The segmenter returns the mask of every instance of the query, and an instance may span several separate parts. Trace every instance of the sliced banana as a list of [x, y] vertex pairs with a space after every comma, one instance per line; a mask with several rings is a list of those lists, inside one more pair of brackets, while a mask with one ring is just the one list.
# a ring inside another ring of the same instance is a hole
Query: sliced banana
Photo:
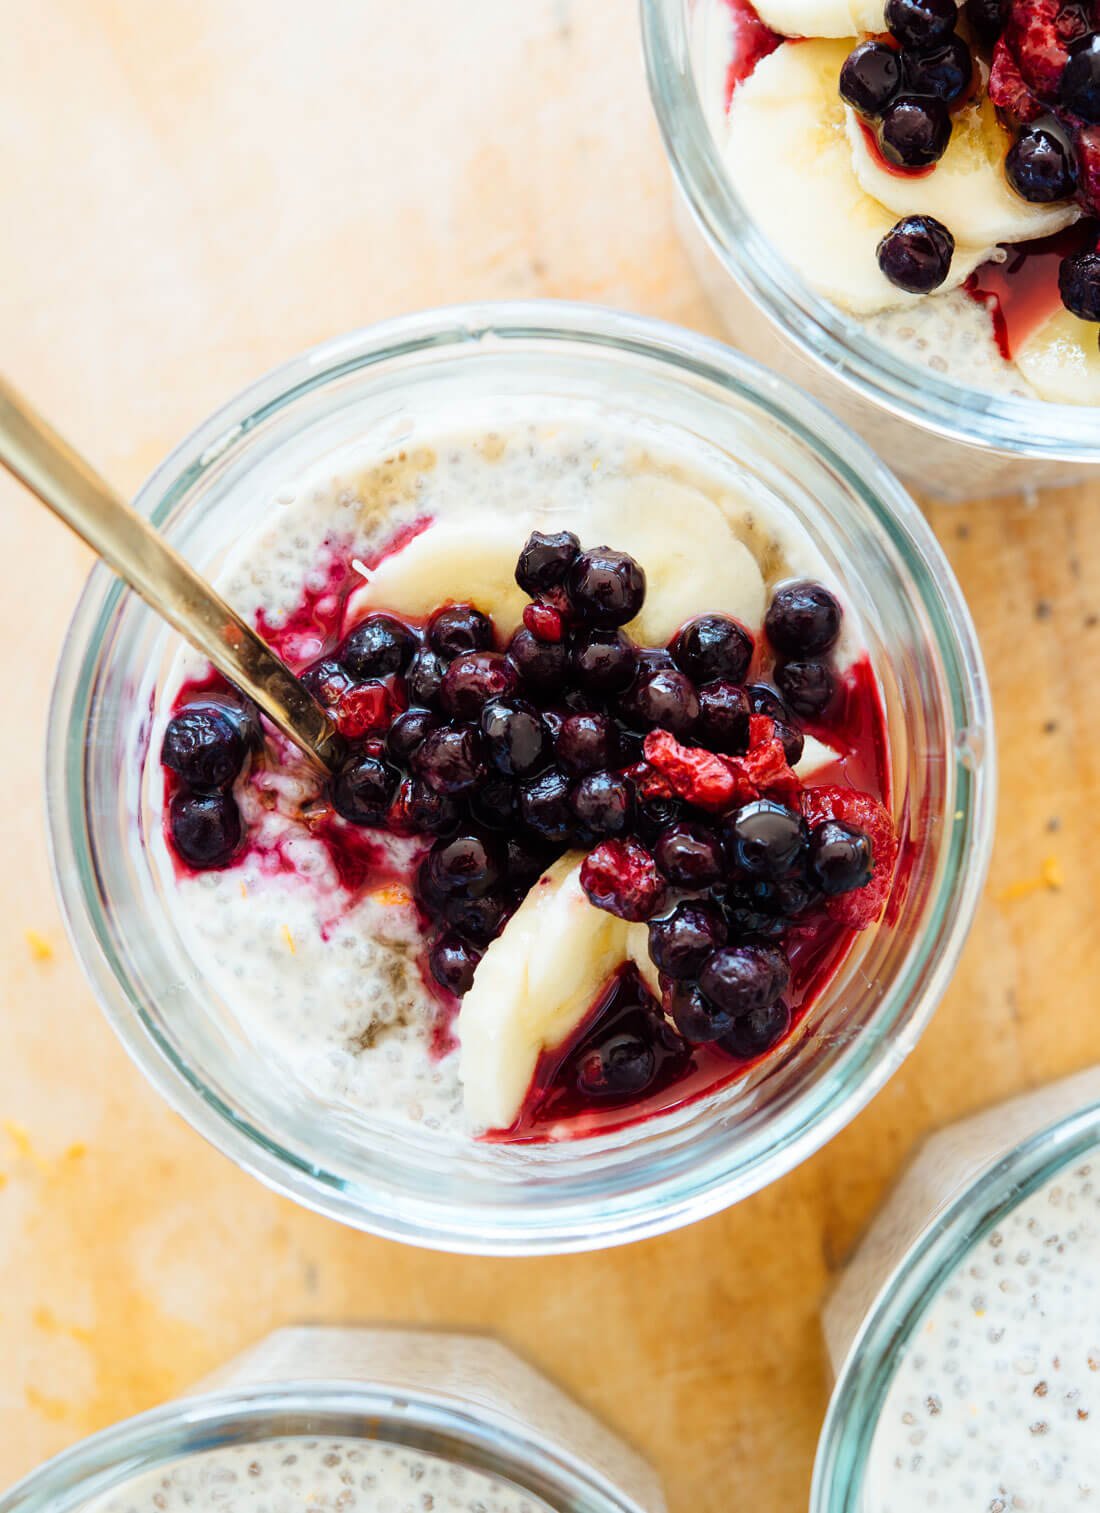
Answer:
[[617, 966], [627, 958], [626, 923], [591, 905], [580, 884], [581, 852], [566, 853], [541, 877], [486, 952], [475, 973], [473, 984], [463, 999], [455, 1028], [460, 1045], [459, 1074], [463, 1084], [464, 1107], [471, 1122], [478, 1130], [510, 1127], [519, 1113], [542, 1051], [557, 1046], [576, 1028]]
[[847, 38], [858, 32], [880, 33], [885, 31], [885, 0], [756, 0], [755, 11], [771, 30], [790, 37]]
[[1053, 234], [1076, 220], [1082, 212], [1071, 203], [1044, 205], [1026, 202], [1010, 188], [1004, 173], [1004, 159], [1013, 139], [998, 120], [994, 104], [987, 98], [955, 113], [948, 149], [929, 173], [918, 175], [890, 171], [871, 147], [859, 117], [850, 107], [844, 106], [854, 172], [863, 190], [896, 217], [913, 214], [930, 215], [943, 223], [959, 243], [974, 247], [990, 247], [1001, 242], [1017, 242]]
[[[758, 225], [778, 251], [811, 286], [846, 310], [862, 315], [911, 304], [921, 298], [896, 288], [882, 273], [875, 254], [879, 241], [895, 225], [899, 215], [864, 190], [854, 170], [843, 104], [838, 92], [839, 69], [858, 39], [850, 36], [842, 41], [816, 39], [786, 43], [758, 63], [750, 78], [735, 91], [728, 114], [729, 134], [726, 161], [731, 181]], [[956, 231], [956, 251], [944, 290], [956, 287], [990, 254], [992, 243], [971, 245]]]
[[794, 764], [793, 769], [803, 783], [840, 759], [840, 753], [832, 747], [812, 736], [807, 734], [804, 738], [803, 752], [798, 762]]
[[649, 931], [647, 923], [632, 923], [627, 926], [626, 937], [626, 953], [628, 958], [636, 967], [644, 983], [659, 1003], [662, 993], [658, 970], [649, 953]]
[[1100, 326], [1080, 319], [1067, 310], [1061, 310], [1043, 324], [1021, 347], [1014, 357], [1019, 369], [1043, 399], [1055, 403], [1100, 406], [1100, 347], [1098, 341]]

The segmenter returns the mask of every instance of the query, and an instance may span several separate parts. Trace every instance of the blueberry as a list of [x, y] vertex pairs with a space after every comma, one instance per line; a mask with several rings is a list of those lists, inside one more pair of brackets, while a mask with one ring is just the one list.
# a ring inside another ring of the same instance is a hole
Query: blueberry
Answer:
[[725, 924], [718, 910], [704, 903], [686, 901], [679, 904], [667, 915], [649, 921], [648, 932], [649, 955], [660, 972], [676, 980], [696, 978], [713, 952], [724, 943], [726, 937]]
[[955, 245], [953, 235], [942, 223], [929, 216], [915, 215], [900, 219], [878, 244], [876, 255], [881, 270], [886, 278], [897, 287], [915, 294], [931, 293], [943, 283], [949, 272]]
[[701, 971], [699, 985], [709, 1001], [735, 1019], [767, 1007], [782, 995], [789, 983], [790, 969], [786, 957], [778, 948], [764, 945], [745, 944], [724, 947], [713, 953]]
[[461, 794], [471, 791], [483, 781], [486, 774], [483, 748], [479, 733], [469, 725], [444, 727], [430, 732], [411, 757], [412, 771], [438, 793]]
[[333, 658], [322, 658], [301, 673], [301, 680], [315, 699], [327, 709], [333, 709], [340, 700], [355, 684], [355, 680], [343, 664]]
[[354, 824], [377, 828], [385, 827], [400, 778], [398, 771], [388, 763], [375, 756], [368, 755], [351, 761], [335, 777], [332, 787], [333, 804], [339, 814]]
[[682, 672], [674, 670], [658, 670], [642, 677], [634, 688], [630, 690], [624, 702], [629, 713], [640, 720], [647, 726], [666, 729], [676, 736], [686, 736], [693, 728], [699, 716], [700, 706], [698, 695], [690, 679]]
[[512, 636], [508, 649], [508, 655], [523, 682], [533, 689], [545, 693], [557, 692], [564, 687], [569, 669], [569, 653], [565, 642], [553, 643], [539, 640], [527, 628], [520, 628]]
[[568, 576], [567, 590], [574, 609], [581, 619], [590, 624], [614, 629], [633, 619], [641, 609], [645, 594], [645, 572], [630, 555], [603, 546], [581, 553], [571, 565]]
[[1034, 128], [1022, 130], [1007, 155], [1005, 162], [1005, 175], [1012, 189], [1025, 200], [1032, 203], [1050, 203], [1072, 198], [1076, 191], [1076, 182], [1071, 158], [1063, 142], [1050, 131]]
[[872, 118], [879, 117], [898, 92], [901, 82], [901, 57], [896, 49], [875, 41], [867, 41], [856, 47], [845, 60], [840, 72], [839, 89], [841, 97], [860, 114]]
[[498, 844], [479, 834], [464, 833], [450, 839], [437, 841], [430, 852], [430, 878], [444, 898], [478, 898], [490, 892], [500, 878], [503, 860]]
[[514, 786], [507, 778], [492, 776], [466, 797], [471, 818], [479, 825], [492, 830], [510, 830], [517, 824], [517, 796]]
[[422, 648], [413, 658], [405, 678], [406, 686], [410, 699], [418, 705], [426, 706], [434, 703], [438, 697], [445, 670], [445, 663], [436, 652], [428, 648]]
[[777, 720], [774, 724], [774, 736], [782, 742], [788, 766], [794, 767], [802, 757], [804, 749], [804, 735], [799, 729]]
[[717, 1041], [729, 1032], [734, 1023], [733, 1019], [709, 1001], [695, 982], [677, 981], [672, 983], [664, 996], [664, 1006], [680, 1034], [690, 1043], [703, 1044]]
[[789, 1031], [792, 1018], [790, 1008], [782, 998], [778, 998], [770, 1004], [754, 1009], [747, 1014], [737, 1018], [729, 1031], [721, 1038], [720, 1045], [729, 1054], [739, 1059], [752, 1060], [773, 1048]]
[[429, 953], [429, 964], [434, 978], [443, 988], [456, 996], [460, 997], [470, 990], [481, 954], [477, 949], [454, 932], [444, 932], [433, 944]]
[[653, 851], [658, 868], [666, 878], [676, 886], [688, 889], [704, 889], [719, 880], [724, 871], [721, 845], [716, 835], [708, 827], [697, 821], [679, 821], [668, 826], [657, 836]]
[[489, 762], [499, 772], [509, 777], [527, 777], [545, 764], [549, 751], [549, 734], [537, 709], [531, 704], [514, 697], [492, 699], [481, 708], [480, 726]]
[[390, 827], [399, 833], [445, 835], [456, 829], [460, 818], [460, 811], [454, 799], [436, 792], [420, 779], [406, 775], [400, 782], [391, 805], [388, 821]]
[[[765, 618], [765, 631], [771, 644], [781, 656], [799, 658], [819, 656], [829, 651], [838, 639], [842, 616], [840, 605], [833, 594], [820, 584], [808, 581], [799, 581], [781, 586], [773, 596]], [[760, 710], [777, 718], [786, 718], [785, 711]]]
[[623, 835], [630, 829], [633, 817], [633, 796], [630, 781], [620, 774], [602, 771], [589, 774], [579, 779], [570, 792], [570, 804], [577, 821], [587, 832], [596, 837]]
[[407, 765], [413, 753], [432, 730], [438, 728], [440, 721], [430, 710], [422, 708], [409, 708], [394, 720], [386, 734], [386, 747], [388, 755], [396, 762]]
[[624, 631], [582, 627], [574, 635], [571, 652], [573, 672], [579, 685], [594, 694], [601, 695], [617, 693], [628, 687], [635, 673], [637, 648]]
[[340, 660], [357, 679], [381, 678], [391, 674], [403, 673], [409, 665], [418, 647], [418, 637], [408, 626], [388, 615], [375, 613], [357, 626], [346, 639], [340, 651]]
[[792, 872], [804, 859], [808, 838], [806, 823], [800, 814], [773, 800], [758, 799], [745, 804], [728, 819], [725, 826], [725, 835], [731, 856], [737, 867], [751, 876], [772, 879], [780, 878]]
[[823, 893], [830, 896], [846, 893], [867, 884], [871, 879], [874, 867], [872, 847], [867, 835], [835, 820], [828, 820], [816, 827], [810, 837], [809, 870]]
[[739, 622], [727, 616], [709, 613], [689, 621], [676, 636], [670, 649], [676, 665], [697, 683], [722, 679], [735, 684], [741, 683], [748, 671], [754, 651], [754, 639]]
[[678, 822], [683, 814], [684, 806], [681, 800], [674, 798], [653, 797], [636, 801], [635, 827], [639, 836], [647, 847], [653, 848], [664, 831]]
[[247, 752], [247, 744], [240, 719], [229, 706], [211, 701], [187, 705], [168, 722], [161, 747], [161, 762], [193, 788], [216, 791], [230, 787], [242, 768]]
[[988, 46], [992, 45], [1003, 31], [1007, 15], [1008, 0], [966, 0], [964, 11], [972, 33]]
[[[887, 109], [880, 124], [879, 143], [883, 156], [895, 166], [912, 169], [930, 166], [939, 160], [945, 152], [951, 135], [952, 123], [947, 107], [942, 101], [933, 98], [905, 95], [897, 98]], [[931, 217], [908, 217], [908, 221], [931, 221]], [[886, 241], [893, 233], [887, 233]]]
[[552, 768], [520, 786], [518, 798], [520, 816], [527, 827], [547, 841], [557, 844], [563, 843], [569, 839], [573, 826], [573, 812], [569, 802], [569, 778], [557, 768]]
[[489, 618], [470, 604], [459, 603], [445, 606], [434, 613], [428, 625], [428, 637], [431, 647], [446, 661], [463, 653], [491, 649], [494, 641], [493, 623]]
[[580, 550], [579, 539], [569, 531], [546, 534], [536, 531], [531, 533], [520, 554], [515, 573], [516, 582], [526, 592], [534, 598], [563, 583], [570, 567]]
[[918, 52], [904, 54], [905, 90], [910, 94], [937, 98], [949, 106], [958, 102], [970, 88], [973, 78], [973, 59], [968, 45], [961, 37], [953, 36], [941, 45]]
[[555, 739], [555, 748], [558, 760], [566, 771], [577, 776], [618, 765], [619, 748], [617, 727], [608, 716], [595, 712], [568, 715], [562, 722]]
[[506, 697], [515, 691], [519, 678], [513, 663], [502, 653], [482, 650], [457, 654], [447, 667], [440, 691], [440, 702], [447, 711], [458, 718], [472, 721], [478, 719], [484, 705], [489, 701]]
[[1100, 251], [1085, 251], [1062, 260], [1059, 270], [1059, 286], [1062, 302], [1065, 308], [1082, 319], [1095, 322], [1100, 320]]
[[506, 842], [506, 879], [509, 886], [526, 890], [547, 868], [555, 860], [556, 850], [525, 834], [508, 835]]
[[728, 754], [743, 754], [748, 750], [750, 731], [750, 707], [748, 698], [744, 690], [727, 681], [719, 680], [698, 688], [699, 716], [695, 738], [710, 749]]
[[955, 0], [886, 0], [885, 17], [887, 28], [904, 47], [916, 49], [931, 47], [946, 41], [955, 29], [958, 14]]
[[809, 718], [822, 715], [828, 708], [836, 693], [836, 679], [826, 663], [814, 661], [790, 661], [778, 667], [775, 674], [777, 682], [787, 703], [800, 717]]
[[786, 924], [801, 915], [820, 899], [814, 884], [800, 876], [790, 876], [777, 879], [756, 878], [743, 880], [744, 886], [739, 886], [736, 890], [753, 909]]
[[443, 907], [444, 917], [454, 930], [467, 939], [482, 947], [487, 946], [498, 934], [509, 911], [504, 901], [493, 893], [474, 898], [448, 898]]
[[597, 1043], [581, 1057], [576, 1076], [578, 1089], [587, 1096], [598, 1098], [604, 1096], [624, 1097], [640, 1093], [654, 1080], [657, 1068], [656, 1053], [653, 1046], [640, 1036], [630, 1032], [619, 1032]]
[[241, 842], [242, 829], [239, 811], [231, 795], [221, 793], [209, 794], [181, 793], [175, 795], [170, 804], [170, 828], [175, 848], [184, 861], [199, 869], [219, 868], [229, 862]]
[[1066, 111], [1090, 123], [1100, 122], [1100, 35], [1091, 32], [1073, 47], [1062, 74], [1059, 90], [1062, 105]]
[[747, 686], [745, 690], [752, 713], [764, 715], [778, 722], [789, 724], [793, 723], [791, 713], [777, 690], [767, 683], [755, 683]]

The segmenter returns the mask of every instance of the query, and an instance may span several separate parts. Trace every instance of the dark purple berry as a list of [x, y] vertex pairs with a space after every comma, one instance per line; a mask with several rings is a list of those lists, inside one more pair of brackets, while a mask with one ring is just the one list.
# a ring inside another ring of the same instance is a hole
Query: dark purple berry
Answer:
[[438, 937], [430, 949], [429, 962], [433, 977], [445, 989], [459, 998], [470, 990], [481, 954], [475, 947], [454, 932], [446, 932]]
[[464, 653], [491, 649], [495, 640], [492, 621], [472, 605], [460, 603], [445, 606], [434, 613], [428, 625], [428, 639], [433, 649], [446, 661]]
[[436, 792], [420, 779], [406, 775], [399, 785], [390, 808], [388, 826], [399, 833], [445, 835], [456, 829], [460, 818], [459, 807], [452, 798]]
[[1100, 122], [1100, 36], [1092, 31], [1073, 47], [1062, 74], [1059, 90], [1061, 103], [1065, 111], [1090, 123]]
[[617, 727], [607, 715], [593, 712], [568, 715], [562, 722], [554, 741], [557, 758], [564, 769], [572, 775], [579, 776], [618, 765], [619, 749]]
[[430, 732], [410, 758], [413, 772], [437, 792], [449, 794], [468, 793], [485, 779], [486, 769], [482, 744], [478, 731], [469, 725], [444, 727]]
[[871, 118], [879, 117], [898, 92], [901, 84], [901, 57], [896, 49], [875, 41], [866, 41], [852, 50], [842, 66], [839, 79], [840, 96], [861, 115]]
[[520, 554], [515, 573], [516, 583], [534, 599], [563, 582], [570, 567], [580, 550], [579, 539], [570, 531], [547, 534], [536, 531], [531, 533]]
[[514, 666], [504, 654], [492, 651], [459, 653], [450, 663], [444, 675], [439, 699], [445, 709], [457, 718], [472, 721], [478, 719], [485, 704], [491, 700], [504, 698], [513, 693], [518, 683], [518, 677]]
[[955, 29], [958, 14], [955, 0], [886, 0], [885, 17], [887, 28], [904, 48], [918, 49], [931, 47], [946, 41]]
[[752, 1010], [747, 1014], [737, 1018], [731, 1028], [720, 1040], [721, 1048], [738, 1059], [753, 1060], [773, 1048], [789, 1031], [792, 1019], [790, 1008], [781, 997], [771, 1003]]
[[790, 977], [789, 963], [783, 952], [772, 946], [746, 944], [721, 948], [710, 957], [700, 973], [700, 987], [708, 999], [720, 1009], [735, 1019], [770, 1005], [786, 991]]
[[517, 796], [514, 786], [507, 778], [493, 776], [466, 797], [470, 814], [475, 823], [492, 830], [511, 830], [517, 822]]
[[170, 825], [174, 845], [182, 859], [197, 869], [212, 869], [221, 867], [230, 861], [241, 842], [242, 829], [239, 811], [231, 795], [222, 793], [204, 794], [180, 792], [173, 797], [170, 807]]
[[524, 835], [508, 835], [506, 843], [506, 881], [510, 887], [521, 888], [526, 891], [534, 881], [543, 874], [552, 863], [557, 853], [555, 849], [530, 836]]
[[549, 734], [537, 709], [522, 699], [510, 698], [493, 698], [482, 707], [480, 715], [480, 726], [489, 762], [499, 772], [509, 777], [527, 777], [545, 764], [549, 753]]
[[676, 980], [696, 978], [711, 955], [726, 939], [725, 924], [717, 909], [704, 903], [686, 901], [679, 904], [667, 915], [649, 921], [648, 932], [649, 954], [659, 971]]
[[552, 693], [561, 690], [565, 684], [569, 668], [569, 653], [565, 642], [553, 643], [539, 640], [527, 628], [520, 628], [512, 636], [508, 649], [508, 655], [524, 683], [533, 689], [545, 693]]
[[186, 706], [167, 723], [161, 750], [161, 762], [194, 789], [216, 791], [230, 787], [242, 768], [248, 751], [241, 720], [229, 706], [210, 701]]
[[355, 680], [343, 664], [333, 658], [323, 658], [301, 673], [301, 680], [315, 699], [326, 709], [333, 709], [340, 700], [355, 684]]
[[431, 851], [431, 879], [443, 897], [478, 898], [491, 891], [499, 879], [503, 862], [498, 843], [480, 835], [465, 833], [448, 840], [437, 841]]
[[664, 1006], [680, 1034], [691, 1044], [704, 1044], [716, 1041], [728, 1033], [734, 1022], [732, 1018], [709, 1001], [695, 982], [675, 981], [669, 985], [664, 997]]
[[[938, 161], [946, 150], [951, 135], [952, 123], [947, 106], [939, 99], [905, 95], [899, 97], [887, 108], [880, 123], [879, 144], [884, 157], [895, 166], [912, 169], [926, 167]], [[896, 227], [880, 244], [879, 262], [882, 267], [881, 247], [898, 231]], [[931, 221], [932, 217], [909, 217], [906, 222]], [[892, 275], [884, 268], [887, 278]], [[928, 292], [922, 289], [913, 292]]]
[[949, 106], [958, 102], [970, 88], [973, 77], [973, 59], [967, 43], [960, 36], [953, 36], [941, 45], [919, 52], [905, 54], [904, 63], [906, 93], [913, 95], [935, 97]]
[[632, 786], [627, 778], [617, 773], [602, 771], [589, 774], [579, 779], [572, 789], [569, 801], [577, 821], [587, 832], [596, 837], [618, 836], [627, 833], [633, 818], [633, 801]]
[[745, 690], [752, 713], [764, 715], [776, 721], [789, 724], [793, 723], [792, 716], [777, 690], [767, 683], [755, 683], [747, 686]]
[[432, 730], [438, 728], [440, 721], [430, 710], [422, 708], [409, 708], [395, 718], [386, 735], [387, 754], [395, 761], [407, 766], [413, 753]]
[[438, 697], [445, 670], [445, 663], [437, 653], [428, 648], [422, 648], [413, 658], [405, 678], [406, 687], [410, 698], [417, 705], [425, 706], [433, 704]]
[[518, 798], [520, 816], [528, 828], [548, 842], [561, 845], [569, 839], [574, 823], [569, 797], [570, 783], [568, 777], [557, 768], [551, 768], [537, 777], [520, 786]]
[[736, 684], [741, 683], [749, 670], [754, 650], [754, 639], [741, 624], [730, 617], [718, 614], [707, 614], [688, 621], [674, 639], [670, 649], [676, 665], [696, 683], [705, 683], [720, 679]]
[[809, 870], [822, 892], [830, 896], [846, 893], [867, 884], [873, 875], [874, 865], [872, 846], [867, 835], [836, 820], [828, 820], [816, 827], [810, 837]]
[[1100, 251], [1085, 251], [1074, 256], [1063, 259], [1059, 269], [1059, 286], [1062, 302], [1066, 309], [1083, 320], [1096, 322], [1100, 320]]
[[638, 614], [644, 601], [646, 580], [644, 571], [638, 563], [627, 554], [602, 546], [580, 554], [570, 567], [567, 587], [570, 600], [579, 617], [590, 624], [612, 629], [625, 624]]
[[1011, 187], [1025, 200], [1032, 203], [1050, 203], [1072, 198], [1076, 190], [1076, 181], [1070, 156], [1063, 142], [1052, 132], [1036, 128], [1027, 128], [1021, 132], [1005, 158], [1005, 175]]
[[659, 670], [641, 678], [637, 685], [630, 691], [625, 702], [630, 714], [649, 726], [667, 730], [676, 736], [684, 736], [690, 733], [698, 720], [700, 709], [699, 698], [691, 681], [683, 672], [671, 670]]
[[664, 831], [678, 822], [683, 813], [684, 806], [681, 799], [654, 797], [636, 802], [635, 829], [646, 846], [652, 849]]
[[621, 1032], [612, 1035], [595, 1045], [582, 1056], [576, 1074], [578, 1090], [588, 1097], [622, 1097], [640, 1094], [654, 1080], [657, 1068], [656, 1053], [652, 1045], [640, 1036], [629, 1032]]
[[715, 834], [705, 825], [696, 821], [679, 821], [662, 830], [655, 842], [653, 852], [658, 868], [666, 878], [676, 886], [687, 889], [705, 889], [719, 880], [725, 870], [720, 842]]
[[494, 939], [501, 929], [509, 911], [504, 901], [493, 893], [474, 898], [448, 898], [444, 905], [443, 916], [458, 934], [484, 948]]
[[836, 693], [836, 680], [830, 668], [825, 663], [814, 661], [791, 661], [779, 666], [775, 671], [776, 680], [787, 703], [796, 714], [804, 718], [819, 716], [827, 710]]
[[389, 615], [375, 613], [357, 626], [346, 639], [340, 651], [340, 660], [357, 679], [371, 679], [404, 672], [410, 663], [418, 647], [418, 638], [411, 628]]
[[964, 12], [971, 31], [977, 38], [988, 46], [992, 46], [1003, 30], [1007, 16], [1008, 0], [966, 0]]
[[574, 676], [581, 687], [594, 694], [604, 695], [617, 693], [628, 687], [634, 676], [637, 659], [637, 648], [624, 631], [582, 627], [576, 633], [573, 639], [571, 657]]
[[804, 735], [798, 728], [788, 725], [781, 721], [775, 720], [774, 725], [774, 736], [782, 742], [788, 766], [795, 767], [802, 757], [804, 749]]
[[731, 858], [737, 867], [750, 876], [771, 879], [782, 878], [799, 866], [804, 857], [808, 840], [807, 826], [801, 815], [783, 805], [771, 800], [759, 799], [750, 802], [735, 812], [726, 822], [725, 835]]
[[369, 755], [348, 763], [335, 777], [332, 787], [333, 804], [338, 813], [354, 824], [377, 828], [385, 827], [400, 778], [398, 770], [378, 757]]
[[743, 689], [727, 681], [717, 681], [703, 685], [697, 690], [700, 712], [694, 738], [712, 750], [733, 755], [743, 754], [748, 750], [750, 733], [750, 707], [748, 697]]
[[[842, 614], [840, 606], [834, 595], [822, 585], [807, 580], [782, 585], [774, 594], [765, 619], [765, 631], [772, 646], [781, 656], [803, 658], [823, 655], [834, 646], [840, 633]], [[773, 718], [786, 718], [785, 713], [764, 709], [757, 712], [771, 714]]]

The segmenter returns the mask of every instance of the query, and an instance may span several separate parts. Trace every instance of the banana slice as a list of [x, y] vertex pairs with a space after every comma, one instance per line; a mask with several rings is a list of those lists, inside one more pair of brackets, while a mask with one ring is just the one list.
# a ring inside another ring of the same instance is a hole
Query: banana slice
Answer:
[[798, 762], [794, 765], [793, 770], [801, 780], [805, 782], [827, 767], [839, 760], [840, 755], [838, 751], [809, 734], [804, 737], [803, 753]]
[[[897, 288], [883, 275], [876, 258], [877, 245], [899, 216], [866, 191], [855, 174], [838, 81], [841, 64], [858, 40], [850, 36], [842, 41], [816, 39], [786, 43], [758, 63], [750, 78], [735, 91], [728, 114], [729, 134], [725, 158], [731, 182], [762, 231], [806, 282], [843, 308], [860, 315], [910, 305], [920, 298]], [[944, 290], [958, 286], [989, 255], [993, 243], [968, 245], [956, 231], [956, 252]]]
[[660, 1002], [662, 994], [658, 970], [650, 956], [648, 927], [647, 923], [632, 923], [627, 926], [625, 946], [627, 957], [636, 966], [643, 981], [655, 998]]
[[788, 37], [847, 38], [858, 32], [880, 33], [885, 31], [885, 0], [758, 0], [754, 7], [761, 20], [772, 30]]
[[563, 855], [539, 880], [482, 958], [458, 1015], [456, 1031], [460, 1046], [459, 1070], [467, 1116], [477, 1129], [498, 1129], [510, 1126], [518, 1115], [542, 1051], [560, 1044], [580, 1022], [613, 971], [627, 956], [625, 922], [591, 905], [580, 884], [581, 852]]
[[1056, 403], [1100, 406], [1100, 350], [1097, 324], [1083, 321], [1067, 310], [1061, 310], [1042, 325], [1021, 347], [1015, 358], [1017, 366], [1043, 399]]
[[1043, 205], [1026, 202], [1009, 187], [1002, 165], [1013, 138], [999, 123], [994, 104], [987, 98], [956, 113], [948, 149], [930, 173], [918, 176], [889, 170], [870, 145], [860, 119], [850, 107], [844, 107], [854, 173], [862, 189], [897, 218], [909, 214], [930, 214], [949, 228], [958, 243], [976, 247], [990, 247], [1001, 242], [1018, 242], [1055, 233], [1079, 218], [1081, 211], [1071, 203]]

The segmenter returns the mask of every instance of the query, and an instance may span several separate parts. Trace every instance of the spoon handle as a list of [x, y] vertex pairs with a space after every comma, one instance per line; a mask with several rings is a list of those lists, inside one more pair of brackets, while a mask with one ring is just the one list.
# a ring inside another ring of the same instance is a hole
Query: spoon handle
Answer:
[[163, 618], [257, 704], [266, 716], [287, 736], [328, 771], [339, 766], [344, 745], [331, 718], [288, 667], [194, 569], [75, 452], [21, 396], [0, 377], [0, 462], [66, 524]]

